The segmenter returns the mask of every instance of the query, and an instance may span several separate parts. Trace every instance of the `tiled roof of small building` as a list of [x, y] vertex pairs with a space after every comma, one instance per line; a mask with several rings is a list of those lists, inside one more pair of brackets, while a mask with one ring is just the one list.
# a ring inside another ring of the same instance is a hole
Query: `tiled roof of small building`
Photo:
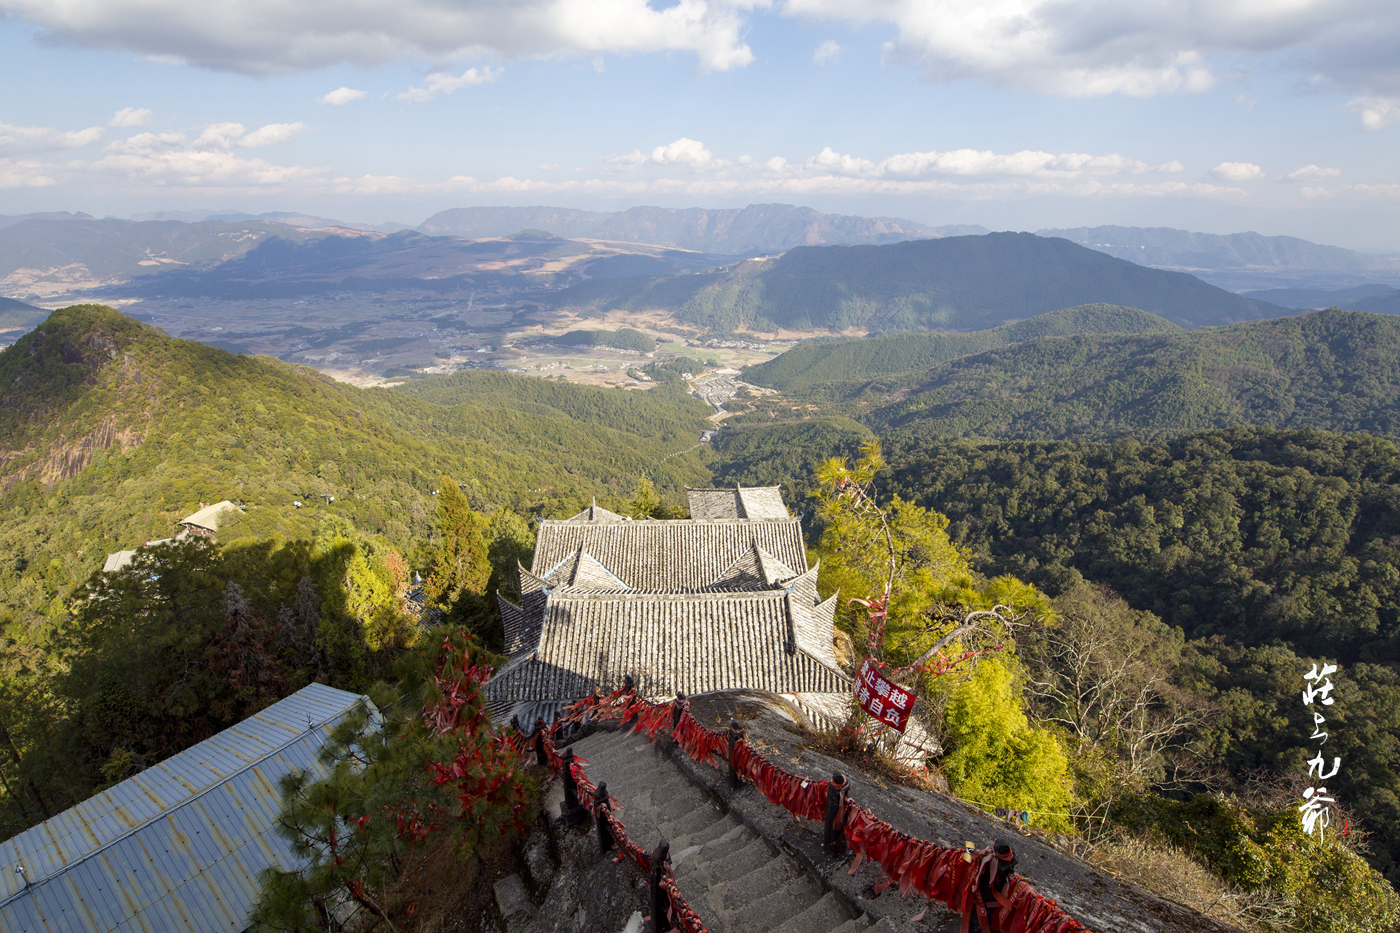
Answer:
[[824, 623], [813, 615], [824, 607], [800, 607], [788, 591], [657, 594], [581, 592], [565, 587], [550, 594], [537, 645], [512, 658], [487, 685], [485, 690], [493, 708], [520, 702], [575, 698], [621, 686], [625, 674], [633, 676], [640, 694], [666, 697], [680, 691], [690, 694], [729, 689], [757, 689], [777, 693], [842, 692], [849, 689], [849, 680], [836, 668], [828, 633], [824, 652], [812, 644], [812, 635]]

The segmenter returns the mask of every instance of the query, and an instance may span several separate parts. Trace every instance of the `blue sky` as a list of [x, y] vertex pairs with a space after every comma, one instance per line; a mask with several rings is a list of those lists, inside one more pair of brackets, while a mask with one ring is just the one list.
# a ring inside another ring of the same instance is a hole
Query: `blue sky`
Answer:
[[198, 208], [302, 211], [354, 221], [416, 223], [447, 206], [542, 204], [613, 210], [639, 204], [724, 207], [777, 200], [837, 212], [1016, 229], [1113, 223], [1227, 232], [1249, 229], [1359, 248], [1400, 250], [1400, 5], [1391, 0], [1155, 0], [1076, 2], [1049, 0], [688, 0], [647, 4], [641, 0], [304, 0], [295, 5], [261, 0], [0, 0], [0, 214], [59, 209], [117, 215]]

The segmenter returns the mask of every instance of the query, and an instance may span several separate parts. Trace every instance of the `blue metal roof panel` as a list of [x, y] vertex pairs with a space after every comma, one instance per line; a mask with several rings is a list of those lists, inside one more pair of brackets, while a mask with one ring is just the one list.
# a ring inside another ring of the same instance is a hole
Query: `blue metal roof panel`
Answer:
[[240, 933], [257, 894], [257, 874], [266, 867], [293, 865], [290, 847], [272, 831], [280, 810], [277, 780], [295, 766], [325, 775], [317, 756], [334, 722], [355, 706], [360, 696], [313, 684], [234, 727], [167, 760], [0, 845], [0, 865], [24, 863], [29, 886], [21, 889], [13, 872], [0, 872], [0, 928], [7, 933], [65, 933], [69, 931], [164, 931], [176, 929], [208, 933]]

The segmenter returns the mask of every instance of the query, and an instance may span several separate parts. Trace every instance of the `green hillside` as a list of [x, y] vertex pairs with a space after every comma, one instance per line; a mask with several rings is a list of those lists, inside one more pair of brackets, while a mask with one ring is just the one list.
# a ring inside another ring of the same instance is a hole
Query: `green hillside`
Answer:
[[473, 506], [557, 515], [587, 502], [590, 496], [627, 496], [641, 475], [652, 471], [661, 492], [678, 499], [680, 487], [707, 481], [703, 450], [661, 460], [696, 443], [708, 408], [675, 388], [637, 394], [488, 373], [415, 381], [407, 392], [358, 389], [270, 358], [238, 356], [197, 343], [177, 340], [110, 309], [83, 305], [61, 310], [0, 356], [0, 550], [9, 556], [0, 569], [0, 621], [26, 629], [62, 614], [74, 589], [112, 552], [171, 534], [175, 522], [204, 503], [229, 498], [247, 507], [236, 535], [308, 537], [326, 516], [338, 516], [407, 550], [427, 539], [433, 529], [433, 491], [444, 472], [462, 480]]
[[947, 514], [953, 535], [977, 554], [985, 573], [1012, 573], [1058, 594], [1085, 577], [1182, 630], [1188, 639], [1177, 686], [1215, 706], [1199, 746], [1210, 768], [1234, 774], [1301, 774], [1314, 723], [1298, 699], [1311, 659], [1326, 658], [1342, 666], [1327, 753], [1345, 761], [1341, 776], [1327, 785], [1372, 835], [1369, 860], [1393, 882], [1400, 882], [1400, 538], [1400, 452], [1391, 441], [1360, 435], [1239, 428], [1146, 445], [1126, 439], [1110, 444], [1045, 441], [977, 444], [928, 436], [891, 438], [885, 449], [892, 467], [889, 491]]
[[[1400, 318], [1334, 310], [1304, 316], [1189, 332], [1132, 336], [1086, 335], [1037, 339], [956, 360], [930, 369], [917, 387], [860, 419], [878, 430], [907, 429], [930, 435], [1016, 439], [1107, 439], [1126, 435], [1146, 440], [1244, 424], [1400, 436]], [[866, 397], [878, 403], [892, 387], [876, 382], [866, 388]]]
[[985, 331], [950, 334], [905, 333], [832, 343], [808, 344], [796, 347], [771, 360], [745, 370], [745, 380], [782, 391], [804, 391], [823, 384], [836, 384], [920, 370], [964, 356], [1039, 337], [1078, 334], [1133, 334], [1178, 332], [1180, 328], [1164, 319], [1137, 309], [1101, 304], [1092, 304], [1056, 311]]
[[553, 340], [561, 346], [604, 347], [646, 353], [654, 351], [657, 345], [654, 339], [641, 332], [631, 328], [623, 328], [616, 331], [600, 330], [572, 330]]
[[594, 310], [663, 308], [672, 310], [682, 322], [725, 332], [748, 328], [761, 331], [827, 329], [838, 333], [853, 327], [873, 333], [930, 330], [982, 330], [1064, 308], [1097, 302], [1142, 309], [1185, 327], [1212, 326], [1286, 314], [1284, 309], [1222, 290], [1186, 274], [1146, 268], [1064, 240], [1024, 234], [1000, 233], [866, 246], [798, 247], [773, 260], [747, 261], [718, 272], [662, 278], [594, 281], [560, 292], [559, 306]]

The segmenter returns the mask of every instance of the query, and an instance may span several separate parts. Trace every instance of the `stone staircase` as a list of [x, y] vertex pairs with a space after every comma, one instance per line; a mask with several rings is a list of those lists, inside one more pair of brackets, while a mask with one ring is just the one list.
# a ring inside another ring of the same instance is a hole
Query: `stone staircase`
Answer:
[[870, 930], [892, 933], [898, 928], [887, 918], [873, 925], [865, 916], [855, 917], [841, 897], [823, 887], [800, 868], [795, 859], [774, 849], [767, 841], [723, 810], [710, 794], [698, 787], [642, 736], [603, 732], [581, 739], [572, 745], [576, 755], [586, 759], [585, 771], [594, 783], [606, 783], [609, 794], [621, 805], [615, 812], [634, 841], [651, 852], [663, 837], [669, 843], [671, 861], [680, 892], [713, 933], [849, 933]]

